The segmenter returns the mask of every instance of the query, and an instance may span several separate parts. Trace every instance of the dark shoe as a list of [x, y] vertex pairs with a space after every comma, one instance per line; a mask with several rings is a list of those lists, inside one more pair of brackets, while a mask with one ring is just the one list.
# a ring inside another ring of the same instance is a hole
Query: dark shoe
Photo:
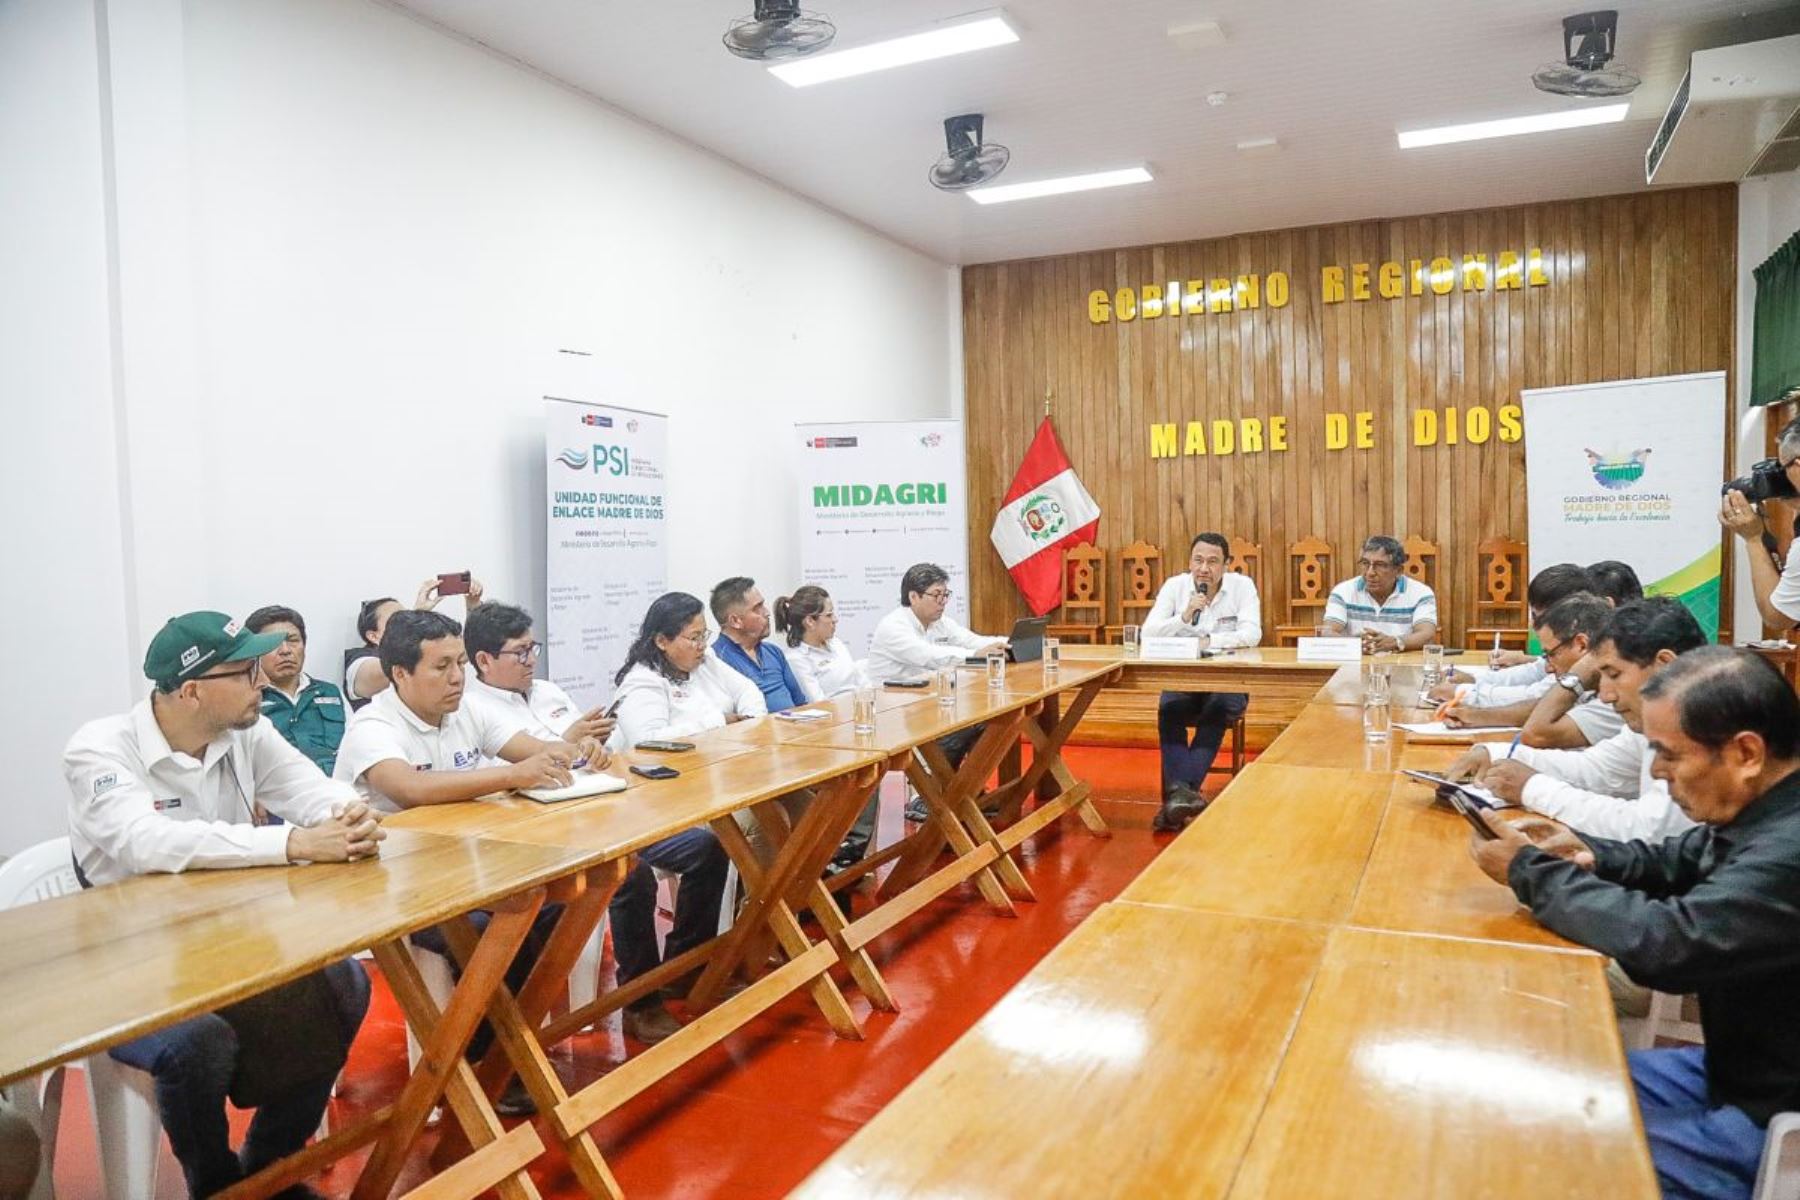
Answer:
[[679, 1031], [683, 1026], [665, 1009], [659, 1004], [642, 1008], [626, 1008], [623, 1013], [623, 1030], [626, 1037], [647, 1045], [654, 1045]]
[[534, 1102], [520, 1079], [515, 1075], [510, 1080], [505, 1089], [494, 1103], [494, 1111], [500, 1116], [510, 1118], [532, 1117], [538, 1112]]
[[922, 797], [914, 795], [907, 802], [902, 813], [906, 821], [915, 824], [924, 824], [930, 821], [930, 812]]
[[1179, 832], [1206, 808], [1206, 802], [1193, 787], [1185, 784], [1178, 784], [1170, 789], [1152, 823], [1152, 832], [1163, 833]]

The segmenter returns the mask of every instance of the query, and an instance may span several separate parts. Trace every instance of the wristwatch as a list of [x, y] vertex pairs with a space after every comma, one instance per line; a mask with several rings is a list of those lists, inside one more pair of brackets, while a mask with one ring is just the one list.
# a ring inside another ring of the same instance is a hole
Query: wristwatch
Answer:
[[1579, 699], [1587, 695], [1587, 690], [1579, 676], [1572, 672], [1556, 675], [1556, 683], [1570, 692]]

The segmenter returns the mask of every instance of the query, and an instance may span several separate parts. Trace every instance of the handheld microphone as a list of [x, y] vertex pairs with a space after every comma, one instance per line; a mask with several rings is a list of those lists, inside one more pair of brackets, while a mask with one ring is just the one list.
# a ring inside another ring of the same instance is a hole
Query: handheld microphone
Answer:
[[[1206, 597], [1209, 593], [1209, 585], [1204, 582], [1199, 582], [1196, 587], [1197, 596]], [[1195, 626], [1199, 624], [1204, 609], [1196, 612], [1191, 620], [1191, 624]]]

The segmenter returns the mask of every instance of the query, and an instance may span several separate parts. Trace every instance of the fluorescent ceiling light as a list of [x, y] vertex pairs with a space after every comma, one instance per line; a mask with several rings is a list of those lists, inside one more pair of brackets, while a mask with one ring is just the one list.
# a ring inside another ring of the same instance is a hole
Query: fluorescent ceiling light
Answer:
[[1075, 192], [1151, 182], [1154, 178], [1146, 167], [1138, 166], [1129, 168], [1008, 185], [988, 186], [970, 190], [966, 194], [977, 203], [992, 204]]
[[1400, 148], [1413, 148], [1613, 123], [1624, 120], [1630, 107], [1627, 103], [1572, 109], [1531, 116], [1397, 132]]
[[995, 10], [990, 14], [914, 34], [772, 66], [770, 72], [795, 88], [807, 86], [1016, 42], [1020, 39], [1003, 14]]

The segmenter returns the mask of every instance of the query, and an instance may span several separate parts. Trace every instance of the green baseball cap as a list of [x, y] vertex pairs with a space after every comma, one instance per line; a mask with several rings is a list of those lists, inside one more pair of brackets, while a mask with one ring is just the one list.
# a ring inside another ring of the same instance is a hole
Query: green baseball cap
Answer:
[[285, 637], [280, 633], [250, 633], [236, 620], [221, 612], [197, 611], [170, 619], [150, 642], [144, 664], [144, 674], [163, 691], [172, 691], [183, 681], [196, 677], [221, 664], [257, 658], [281, 645]]

